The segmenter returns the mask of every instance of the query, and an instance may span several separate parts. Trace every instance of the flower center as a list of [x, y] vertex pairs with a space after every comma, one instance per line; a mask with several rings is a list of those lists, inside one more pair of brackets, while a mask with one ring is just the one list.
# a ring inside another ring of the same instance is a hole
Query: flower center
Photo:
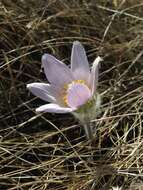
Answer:
[[67, 85], [65, 87], [66, 92], [63, 98], [65, 104], [70, 107], [75, 108], [79, 107], [87, 102], [91, 97], [92, 96], [91, 91], [86, 84], [84, 80], [75, 80], [73, 81]]

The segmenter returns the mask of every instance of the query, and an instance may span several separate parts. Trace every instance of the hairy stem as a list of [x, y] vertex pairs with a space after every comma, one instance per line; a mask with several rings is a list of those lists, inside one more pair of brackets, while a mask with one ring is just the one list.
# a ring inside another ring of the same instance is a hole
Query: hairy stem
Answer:
[[93, 137], [93, 131], [91, 126], [90, 123], [85, 123], [83, 124], [86, 136], [88, 140], [91, 140]]

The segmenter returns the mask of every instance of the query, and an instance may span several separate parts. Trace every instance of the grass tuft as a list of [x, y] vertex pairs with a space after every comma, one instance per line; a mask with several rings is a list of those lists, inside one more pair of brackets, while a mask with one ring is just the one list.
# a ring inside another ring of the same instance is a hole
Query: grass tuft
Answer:
[[[19, 190], [44, 190], [48, 189], [53, 190], [86, 190], [90, 189], [109, 190], [115, 187], [119, 187], [123, 190], [143, 190], [143, 134], [142, 130], [143, 110], [143, 52], [142, 48], [143, 40], [143, 4], [142, 0], [113, 0], [109, 1], [65, 0], [36, 0], [2, 0], [0, 3], [0, 113], [0, 189]], [[83, 129], [71, 115], [67, 114], [63, 115], [53, 114], [35, 114], [35, 108], [44, 103], [30, 94], [26, 88], [26, 84], [38, 81], [44, 81], [45, 77], [41, 69], [41, 57], [44, 52], [51, 53], [68, 65], [70, 60], [71, 46], [74, 40], [79, 40], [86, 48], [89, 61], [91, 64], [97, 55], [101, 55], [104, 60], [100, 69], [98, 92], [102, 95], [102, 103], [101, 112], [96, 120], [91, 121], [91, 124], [97, 128], [97, 135], [93, 144], [86, 140]], [[92, 154], [93, 159], [90, 159]]]

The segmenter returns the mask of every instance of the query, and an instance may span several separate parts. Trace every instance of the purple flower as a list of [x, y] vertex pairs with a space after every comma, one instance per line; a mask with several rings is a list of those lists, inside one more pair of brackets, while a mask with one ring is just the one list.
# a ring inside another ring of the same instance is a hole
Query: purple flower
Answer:
[[50, 103], [39, 107], [35, 110], [38, 112], [46, 112], [61, 113], [72, 112], [76, 110], [90, 100], [94, 95], [96, 91], [98, 80], [98, 64], [102, 59], [98, 56], [93, 63], [92, 69], [90, 70], [89, 65], [85, 51], [82, 45], [76, 40], [73, 44], [71, 56], [71, 68], [70, 68], [62, 62], [58, 60], [53, 56], [45, 53], [42, 57], [42, 63], [46, 77], [50, 84], [44, 83], [32, 83], [27, 85], [27, 87], [33, 94], [42, 99]]

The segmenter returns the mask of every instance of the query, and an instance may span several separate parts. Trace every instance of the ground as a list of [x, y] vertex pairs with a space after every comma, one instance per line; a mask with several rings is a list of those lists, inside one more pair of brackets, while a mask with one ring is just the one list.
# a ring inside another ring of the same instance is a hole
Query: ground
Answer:
[[[48, 189], [53, 190], [109, 190], [113, 187], [119, 187], [123, 190], [143, 190], [143, 135], [142, 131], [143, 99], [143, 5], [142, 0], [72, 0], [1, 0], [0, 5], [0, 189], [19, 190], [44, 190]], [[87, 140], [82, 125], [70, 114], [50, 114], [52, 113], [37, 114], [34, 109], [45, 103], [31, 94], [26, 88], [26, 84], [34, 82], [47, 81], [41, 67], [41, 57], [45, 51], [50, 53], [69, 66], [72, 43], [76, 40], [80, 41], [84, 46], [91, 66], [93, 61], [97, 56], [101, 56], [104, 60], [101, 64], [100, 69], [98, 91], [102, 100], [100, 112], [96, 119], [90, 121], [90, 124], [96, 128], [94, 139]]]

